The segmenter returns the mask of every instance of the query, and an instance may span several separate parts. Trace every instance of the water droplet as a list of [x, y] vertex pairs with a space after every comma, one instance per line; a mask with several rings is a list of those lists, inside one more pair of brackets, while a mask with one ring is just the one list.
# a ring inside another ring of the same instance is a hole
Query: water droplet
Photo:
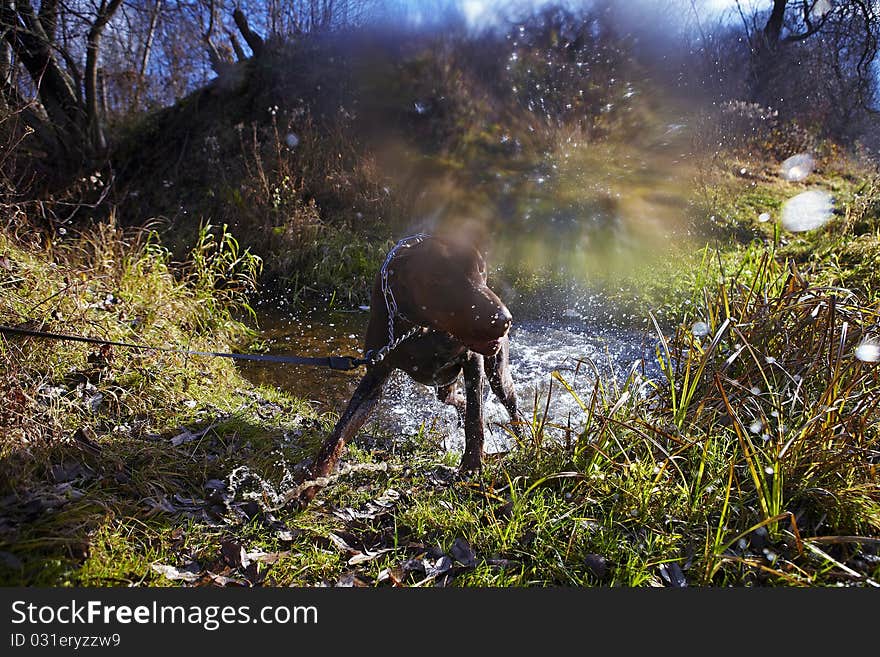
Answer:
[[700, 337], [708, 335], [710, 328], [706, 322], [698, 321], [693, 323], [691, 330], [694, 336]]
[[288, 133], [286, 136], [285, 141], [288, 147], [292, 149], [296, 147], [299, 143], [299, 138], [296, 134], [292, 133]]
[[788, 158], [780, 165], [780, 173], [785, 180], [796, 182], [802, 181], [808, 177], [813, 171], [815, 164], [814, 158], [809, 154], [805, 153], [801, 153]]
[[759, 434], [763, 426], [761, 420], [756, 420], [750, 424], [749, 430], [754, 434]]
[[769, 213], [765, 212], [761, 213], [758, 217], [758, 221], [762, 223], [770, 222], [771, 216]]
[[818, 190], [811, 190], [800, 194], [788, 200], [783, 207], [781, 215], [781, 221], [784, 228], [793, 232], [801, 232], [816, 229], [826, 224], [832, 218], [834, 201], [832, 196], [826, 192]]
[[855, 350], [855, 357], [860, 361], [873, 363], [880, 361], [880, 342], [865, 340]]
[[767, 465], [769, 466], [765, 466], [764, 470], [766, 474], [770, 475], [774, 474], [774, 470], [775, 471], [773, 466]]
[[750, 392], [754, 395], [759, 395], [761, 394], [761, 390], [758, 386], [753, 386], [750, 390]]

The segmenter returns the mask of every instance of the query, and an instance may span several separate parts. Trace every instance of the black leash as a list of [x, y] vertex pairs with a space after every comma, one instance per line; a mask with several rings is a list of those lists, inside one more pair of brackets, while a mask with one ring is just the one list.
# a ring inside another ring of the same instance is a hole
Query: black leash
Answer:
[[159, 347], [71, 335], [46, 332], [0, 325], [0, 334], [4, 334], [25, 336], [56, 340], [73, 341], [101, 345], [110, 345], [142, 350], [150, 350], [196, 356], [219, 357], [233, 359], [326, 367], [334, 370], [349, 371], [372, 362], [371, 358], [359, 358], [350, 356], [305, 357], [299, 356], [280, 356], [260, 354], [240, 354], [217, 352], [207, 352], [187, 350], [178, 348]]

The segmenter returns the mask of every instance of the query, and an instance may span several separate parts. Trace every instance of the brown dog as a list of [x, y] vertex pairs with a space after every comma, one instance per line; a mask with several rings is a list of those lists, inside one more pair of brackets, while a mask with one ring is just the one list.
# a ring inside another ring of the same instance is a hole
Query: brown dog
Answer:
[[[338, 462], [345, 444], [359, 430], [378, 401], [384, 384], [395, 369], [403, 370], [419, 383], [435, 387], [440, 400], [454, 406], [465, 419], [465, 448], [460, 467], [463, 472], [480, 469], [484, 441], [482, 405], [483, 375], [487, 374], [491, 388], [505, 406], [512, 420], [516, 420], [517, 408], [508, 359], [508, 332], [513, 317], [499, 298], [487, 285], [486, 265], [481, 254], [472, 245], [420, 234], [400, 241], [389, 253], [374, 283], [366, 339], [366, 353], [373, 361], [331, 434], [322, 446], [312, 469], [313, 477], [327, 476]], [[456, 380], [464, 371], [465, 396], [456, 389]], [[311, 500], [319, 489], [314, 486], [303, 491], [304, 501]]]

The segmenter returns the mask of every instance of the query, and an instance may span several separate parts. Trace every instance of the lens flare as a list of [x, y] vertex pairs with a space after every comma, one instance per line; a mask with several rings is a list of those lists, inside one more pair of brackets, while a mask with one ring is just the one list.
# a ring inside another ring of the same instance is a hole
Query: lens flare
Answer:
[[870, 341], [866, 340], [856, 347], [854, 354], [857, 359], [864, 362], [868, 362], [872, 363], [880, 361], [880, 342], [876, 341]]
[[800, 194], [788, 200], [783, 207], [781, 215], [781, 223], [785, 229], [794, 232], [801, 232], [815, 229], [825, 225], [831, 218], [833, 214], [834, 199], [829, 193], [817, 190], [811, 190]]
[[709, 325], [706, 322], [698, 321], [693, 323], [691, 327], [691, 331], [695, 337], [702, 337], [708, 335], [710, 331]]
[[797, 182], [805, 180], [812, 172], [815, 166], [815, 159], [809, 154], [805, 153], [801, 153], [788, 158], [781, 163], [780, 172], [783, 178], [788, 181]]

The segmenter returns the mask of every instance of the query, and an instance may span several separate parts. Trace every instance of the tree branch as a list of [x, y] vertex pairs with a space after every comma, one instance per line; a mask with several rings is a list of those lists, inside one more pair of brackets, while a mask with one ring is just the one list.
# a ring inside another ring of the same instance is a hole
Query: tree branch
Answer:
[[49, 39], [53, 39], [55, 35], [56, 31], [58, 16], [58, 10], [59, 0], [41, 0], [39, 12], [39, 21], [44, 31]]
[[250, 29], [246, 16], [240, 9], [235, 9], [233, 13], [233, 18], [240, 32], [253, 53], [254, 57], [258, 57], [263, 50], [264, 42], [262, 38]]

